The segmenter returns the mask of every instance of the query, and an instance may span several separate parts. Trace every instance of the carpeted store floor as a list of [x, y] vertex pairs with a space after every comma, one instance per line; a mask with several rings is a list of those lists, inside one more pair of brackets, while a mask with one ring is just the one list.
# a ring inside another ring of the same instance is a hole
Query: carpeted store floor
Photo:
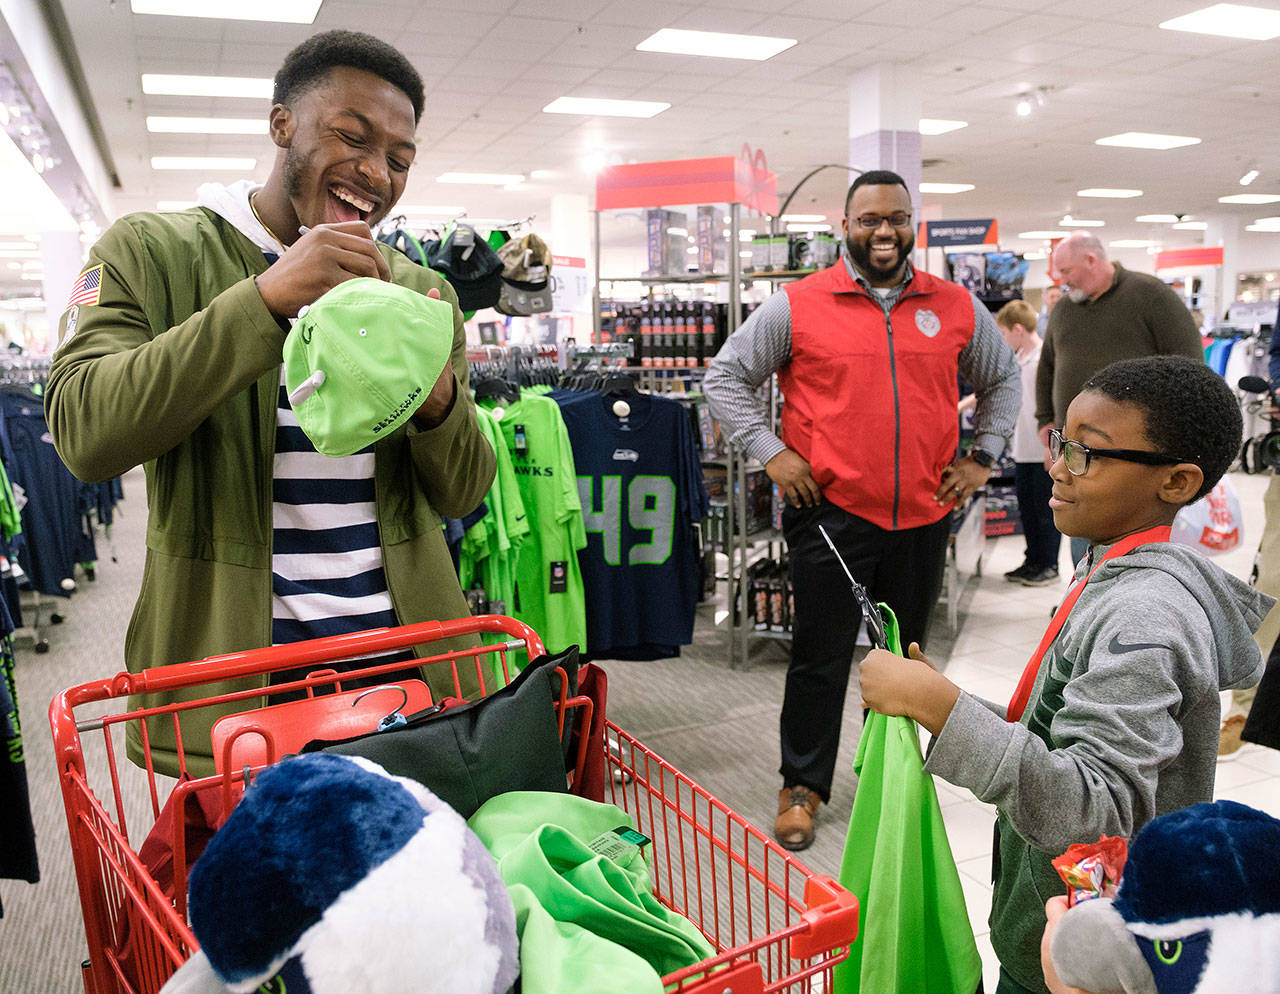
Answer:
[[[58, 607], [67, 620], [47, 630], [51, 651], [38, 656], [27, 641], [18, 646], [18, 688], [42, 875], [39, 885], [0, 880], [0, 991], [4, 994], [69, 994], [80, 991], [79, 967], [86, 949], [46, 714], [49, 700], [60, 689], [122, 669], [120, 650], [142, 573], [145, 500], [140, 470], [125, 478], [125, 500], [111, 538], [119, 561], [112, 562], [102, 541], [95, 583], [82, 580], [73, 598]], [[609, 714], [616, 722], [766, 831], [771, 826], [777, 789], [777, 716], [787, 659], [780, 644], [757, 642], [748, 671], [729, 671], [723, 630], [715, 628], [716, 607], [708, 604], [700, 617], [695, 643], [680, 659], [653, 663], [609, 662]], [[963, 591], [959, 632], [950, 632], [940, 610], [930, 653], [965, 688], [1000, 701], [1007, 698], [1066, 584], [1030, 589], [1004, 582], [1001, 574], [1021, 562], [1022, 539], [1011, 537], [987, 541], [982, 577], [970, 580]], [[988, 989], [994, 989], [994, 961], [986, 935], [992, 808], [938, 780], [937, 788], [986, 969]], [[838, 775], [831, 802], [820, 814], [818, 842], [801, 857], [813, 870], [836, 874], [855, 786], [851, 767], [861, 715], [857, 699], [850, 695]], [[1280, 754], [1248, 746], [1236, 761], [1218, 765], [1218, 794], [1280, 814]], [[1246, 517], [1245, 546], [1218, 561], [1231, 572], [1247, 577], [1261, 528], [1261, 499], [1267, 478], [1235, 476]], [[1064, 543], [1062, 566], [1069, 566]]]

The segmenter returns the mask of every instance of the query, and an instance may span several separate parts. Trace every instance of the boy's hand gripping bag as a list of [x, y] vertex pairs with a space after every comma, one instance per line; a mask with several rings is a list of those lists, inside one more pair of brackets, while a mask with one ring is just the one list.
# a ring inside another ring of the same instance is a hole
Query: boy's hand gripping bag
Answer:
[[[925, 774], [916, 723], [904, 717], [888, 717], [869, 710], [853, 765], [858, 781], [838, 882], [856, 895], [863, 913], [857, 940], [851, 945], [849, 957], [833, 969], [835, 994], [972, 994], [978, 988], [982, 966], [931, 776]], [[889, 651], [902, 655], [895, 616], [881, 603]]]

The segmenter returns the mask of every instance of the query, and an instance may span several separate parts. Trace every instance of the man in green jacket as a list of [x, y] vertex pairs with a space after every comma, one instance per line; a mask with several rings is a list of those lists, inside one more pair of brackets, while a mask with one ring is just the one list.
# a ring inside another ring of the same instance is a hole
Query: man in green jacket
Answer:
[[[47, 384], [46, 413], [58, 451], [73, 473], [86, 480], [103, 480], [144, 464], [149, 512], [145, 574], [124, 647], [131, 672], [217, 654], [392, 624], [461, 617], [468, 613], [441, 530], [441, 516], [462, 517], [480, 504], [495, 474], [495, 454], [478, 426], [469, 392], [463, 324], [453, 290], [437, 275], [374, 240], [371, 231], [400, 198], [415, 151], [414, 134], [423, 106], [422, 79], [398, 51], [366, 34], [336, 31], [314, 36], [289, 54], [277, 76], [268, 129], [277, 154], [266, 184], [203, 185], [198, 207], [175, 213], [130, 215], [116, 222], [96, 244], [61, 322], [61, 339]], [[317, 454], [298, 428], [281, 383], [282, 348], [292, 318], [332, 287], [355, 277], [379, 277], [454, 303], [452, 360], [408, 423], [360, 454], [336, 460]], [[251, 701], [219, 709], [203, 708], [183, 714], [183, 748], [193, 774], [211, 771], [209, 728], [220, 714], [255, 706]], [[179, 755], [168, 717], [148, 723], [149, 750], [158, 770], [176, 774]], [[143, 706], [240, 689], [245, 682], [143, 696]], [[141, 729], [129, 723], [130, 758], [142, 761]]]

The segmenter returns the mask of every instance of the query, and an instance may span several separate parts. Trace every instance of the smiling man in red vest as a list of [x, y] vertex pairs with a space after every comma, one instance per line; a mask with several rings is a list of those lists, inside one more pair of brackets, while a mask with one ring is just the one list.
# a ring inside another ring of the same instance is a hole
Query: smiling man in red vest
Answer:
[[[795, 604], [792, 649], [781, 716], [782, 787], [774, 835], [790, 850], [812, 844], [814, 816], [830, 795], [846, 690], [861, 614], [843, 573], [817, 529], [824, 525], [858, 581], [896, 612], [904, 644], [926, 640], [931, 611], [940, 593], [952, 510], [984, 485], [1015, 424], [1021, 401], [1018, 364], [984, 305], [963, 288], [914, 269], [908, 259], [914, 246], [910, 193], [900, 175], [880, 169], [860, 175], [848, 192], [844, 222], [846, 258], [772, 296], [731, 336], [714, 360], [704, 383], [709, 404], [735, 445], [760, 462], [787, 498], [783, 518]], [[958, 459], [958, 374], [975, 388], [975, 446]], [[776, 371], [785, 398], [779, 439], [754, 391]]]

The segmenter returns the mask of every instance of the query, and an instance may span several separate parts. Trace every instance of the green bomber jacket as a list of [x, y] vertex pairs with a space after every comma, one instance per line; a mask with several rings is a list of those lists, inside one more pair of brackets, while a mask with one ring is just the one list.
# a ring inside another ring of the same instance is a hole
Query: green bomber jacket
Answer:
[[[148, 510], [145, 570], [123, 650], [129, 672], [271, 645], [273, 462], [280, 369], [287, 327], [267, 310], [253, 280], [268, 267], [262, 251], [215, 212], [199, 207], [176, 213], [129, 215], [114, 223], [91, 250], [86, 272], [101, 264], [98, 299], [66, 310], [46, 389], [45, 412], [58, 453], [77, 478], [94, 481], [112, 478], [141, 463], [145, 470]], [[438, 275], [379, 243], [395, 282], [425, 293], [434, 286], [455, 308], [452, 364], [457, 384], [456, 402], [442, 425], [423, 432], [410, 422], [375, 445], [376, 516], [390, 597], [401, 624], [468, 615], [442, 532], [441, 516], [462, 517], [481, 503], [495, 474], [495, 453], [479, 428], [469, 390], [463, 324], [453, 289]], [[183, 712], [182, 735], [187, 767], [194, 776], [212, 772], [210, 728], [220, 715], [256, 706], [253, 701]], [[148, 721], [149, 751], [157, 770], [176, 776], [180, 766], [171, 718]], [[264, 676], [187, 690], [138, 695], [130, 706], [151, 706], [267, 684]], [[129, 757], [141, 765], [144, 750], [139, 722], [128, 722]]]

